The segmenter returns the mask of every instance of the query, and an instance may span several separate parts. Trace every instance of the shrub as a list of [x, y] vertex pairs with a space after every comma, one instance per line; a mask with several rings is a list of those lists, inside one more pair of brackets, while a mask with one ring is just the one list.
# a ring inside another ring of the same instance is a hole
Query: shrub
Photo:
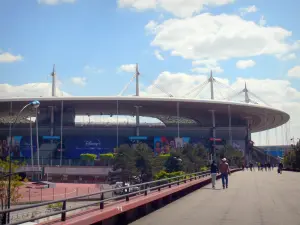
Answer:
[[80, 157], [82, 160], [93, 161], [97, 158], [97, 155], [93, 154], [85, 153], [86, 154], [81, 154]]
[[160, 154], [159, 157], [164, 158], [169, 158], [171, 156], [170, 153], [166, 153], [168, 154]]
[[112, 153], [109, 153], [105, 154], [100, 154], [100, 160], [103, 159], [108, 159], [106, 160], [111, 159], [112, 159], [116, 156]]
[[208, 170], [208, 167], [204, 166], [200, 168], [200, 171], [203, 172]]
[[157, 173], [154, 177], [155, 180], [157, 180], [169, 178], [180, 176], [185, 174], [184, 172], [180, 171], [173, 172], [169, 173], [163, 170], [161, 170], [161, 171]]
[[50, 204], [46, 207], [49, 209], [61, 209], [63, 205], [63, 203], [61, 202], [56, 203]]

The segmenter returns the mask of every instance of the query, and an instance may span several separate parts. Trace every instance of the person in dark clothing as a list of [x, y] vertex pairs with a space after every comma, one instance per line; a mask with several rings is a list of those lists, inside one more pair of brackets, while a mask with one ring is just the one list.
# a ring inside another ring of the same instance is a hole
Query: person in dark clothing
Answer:
[[278, 165], [278, 173], [282, 174], [283, 164], [280, 162]]
[[219, 171], [218, 167], [215, 161], [212, 161], [211, 167], [210, 171], [211, 170], [212, 187], [214, 189], [215, 189], [215, 185], [217, 174]]

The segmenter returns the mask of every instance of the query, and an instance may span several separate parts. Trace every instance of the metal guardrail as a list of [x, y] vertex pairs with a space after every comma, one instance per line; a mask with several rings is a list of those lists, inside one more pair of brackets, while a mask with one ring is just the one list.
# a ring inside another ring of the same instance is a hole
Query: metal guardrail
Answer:
[[[104, 209], [104, 203], [108, 201], [126, 199], [124, 200], [129, 201], [129, 198], [138, 194], [143, 194], [147, 196], [149, 191], [157, 190], [159, 191], [163, 188], [167, 187], [171, 188], [173, 184], [180, 185], [180, 183], [185, 183], [189, 180], [198, 179], [210, 175], [210, 171], [203, 171], [205, 172], [200, 172], [188, 174], [183, 175], [159, 180], [152, 181], [139, 184], [122, 187], [108, 190], [106, 190], [95, 193], [74, 197], [64, 199], [60, 200], [50, 201], [45, 202], [16, 208], [12, 209], [8, 209], [0, 211], [0, 215], [2, 216], [2, 224], [7, 224], [7, 217], [10, 216], [10, 213], [39, 207], [57, 203], [62, 203], [62, 207], [60, 211], [56, 211], [48, 214], [16, 222], [8, 223], [11, 225], [17, 225], [22, 223], [31, 222], [53, 216], [61, 214], [61, 221], [65, 221], [67, 212], [68, 212], [96, 205], [100, 205], [99, 209]], [[88, 198], [95, 195], [100, 195], [100, 201], [95, 201], [89, 204], [83, 205], [69, 209], [67, 209], [67, 202], [77, 200], [77, 199]], [[140, 190], [121, 195], [122, 196], [115, 196], [110, 198], [104, 199], [104, 194], [107, 193], [126, 190], [129, 192], [128, 190], [136, 187], [141, 188]]]

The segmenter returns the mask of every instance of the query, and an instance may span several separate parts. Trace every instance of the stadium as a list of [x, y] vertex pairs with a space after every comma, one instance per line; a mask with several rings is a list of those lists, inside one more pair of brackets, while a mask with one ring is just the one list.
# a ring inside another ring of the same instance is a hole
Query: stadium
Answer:
[[[286, 112], [267, 106], [254, 103], [249, 99], [247, 87], [242, 91], [245, 95], [245, 102], [223, 101], [213, 99], [213, 88], [211, 84], [211, 99], [193, 99], [169, 97], [162, 98], [154, 97], [140, 97], [137, 84], [136, 96], [88, 97], [56, 97], [54, 91], [52, 97], [0, 99], [0, 121], [1, 157], [7, 157], [9, 139], [12, 135], [12, 157], [24, 159], [28, 165], [32, 164], [32, 158], [34, 158], [34, 164], [42, 165], [79, 166], [80, 155], [84, 153], [92, 153], [97, 155], [105, 153], [113, 152], [115, 148], [123, 144], [134, 144], [138, 142], [147, 143], [155, 152], [160, 153], [168, 152], [172, 147], [182, 147], [185, 143], [202, 144], [208, 149], [216, 150], [228, 143], [243, 152], [246, 162], [252, 160], [252, 152], [255, 151], [264, 157], [264, 151], [254, 146], [251, 137], [251, 133], [272, 129], [287, 123], [290, 117]], [[114, 122], [101, 121], [97, 123], [90, 123], [84, 124], [76, 122], [76, 116], [104, 116], [117, 118]], [[40, 102], [39, 108], [28, 107], [21, 109], [34, 99]], [[160, 123], [140, 122], [140, 117], [154, 118], [160, 121]], [[123, 116], [132, 116], [136, 119], [135, 123], [118, 120]], [[53, 91], [55, 88], [55, 75], [53, 71]], [[208, 80], [213, 84], [214, 79], [212, 75]], [[271, 157], [276, 161], [276, 157]], [[18, 115], [22, 109], [22, 113]]]

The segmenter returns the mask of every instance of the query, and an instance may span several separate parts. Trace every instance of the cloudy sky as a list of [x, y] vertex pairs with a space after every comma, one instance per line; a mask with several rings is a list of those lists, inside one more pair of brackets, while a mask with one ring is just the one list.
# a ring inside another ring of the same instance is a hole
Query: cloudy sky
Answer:
[[[292, 0], [278, 1], [264, 0], [131, 0], [1, 0], [0, 5], [0, 97], [15, 96], [49, 96], [51, 91], [51, 79], [49, 75], [55, 62], [58, 76], [58, 95], [94, 96], [117, 95], [129, 81], [133, 75], [135, 63], [139, 63], [141, 78], [141, 94], [166, 96], [163, 91], [179, 97], [187, 93], [198, 84], [204, 83], [211, 69], [217, 80], [225, 85], [216, 84], [216, 94], [218, 98], [223, 98], [243, 88], [245, 82], [252, 93], [269, 104], [288, 112], [292, 118], [290, 124], [269, 132], [255, 135], [254, 139], [261, 144], [272, 144], [289, 143], [285, 133], [289, 132], [291, 137], [300, 137], [300, 34], [298, 23], [300, 2]], [[201, 93], [189, 96], [195, 98], [207, 98], [209, 89], [204, 89]], [[123, 94], [128, 95], [135, 93], [133, 83]], [[164, 90], [158, 90], [153, 84]]]

